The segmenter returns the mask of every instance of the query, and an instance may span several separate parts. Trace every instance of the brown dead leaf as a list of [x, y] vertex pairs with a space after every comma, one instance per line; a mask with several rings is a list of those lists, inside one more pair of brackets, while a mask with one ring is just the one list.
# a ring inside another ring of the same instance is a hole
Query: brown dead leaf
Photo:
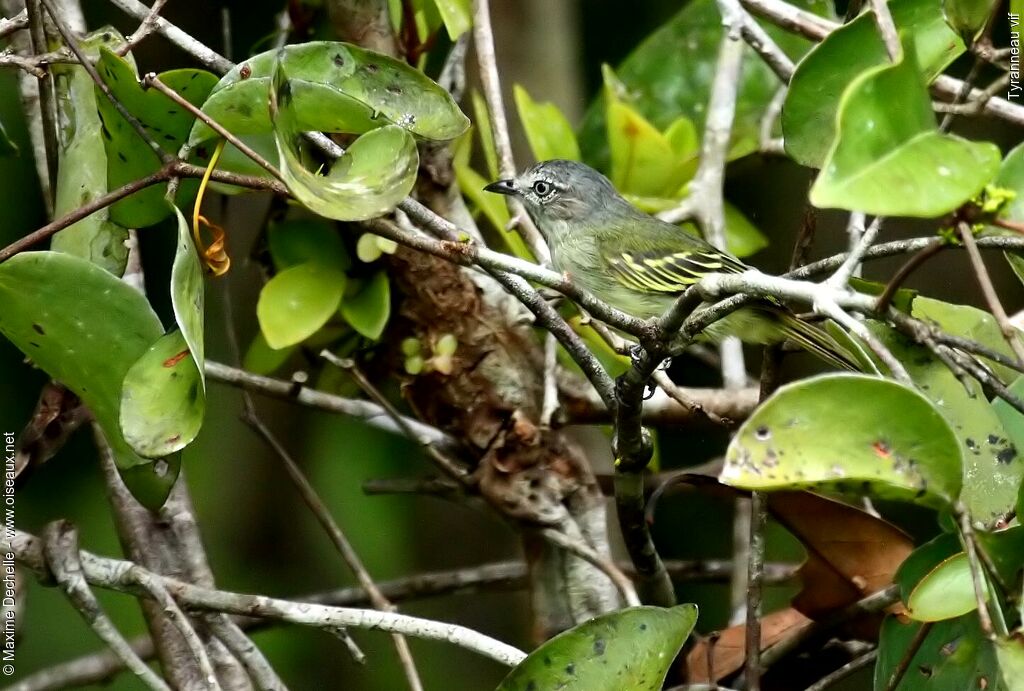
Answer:
[[813, 619], [817, 619], [890, 585], [897, 569], [914, 548], [911, 539], [899, 528], [858, 508], [810, 492], [782, 491], [768, 494], [769, 509], [773, 517], [798, 538], [808, 551], [808, 559], [799, 571], [804, 586], [792, 602], [793, 607]]
[[[687, 656], [688, 683], [694, 684], [705, 683], [715, 683], [740, 669], [744, 665], [746, 625], [737, 625], [723, 631], [716, 637], [712, 636], [701, 639]], [[796, 634], [813, 622], [794, 608], [789, 608], [769, 614], [761, 619], [761, 651], [783, 639]], [[709, 646], [713, 675], [709, 673]]]

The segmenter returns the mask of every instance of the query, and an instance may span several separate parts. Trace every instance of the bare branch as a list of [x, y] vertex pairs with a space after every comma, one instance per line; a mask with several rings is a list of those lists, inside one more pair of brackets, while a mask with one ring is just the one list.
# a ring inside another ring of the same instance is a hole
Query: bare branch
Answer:
[[[415, 637], [445, 642], [462, 647], [509, 666], [517, 665], [525, 656], [524, 652], [465, 627], [395, 613], [336, 607], [233, 592], [199, 586], [150, 572], [180, 604], [191, 609], [265, 618], [323, 629], [340, 626], [393, 632]], [[137, 587], [127, 575], [127, 571], [137, 565], [132, 562], [101, 557], [82, 551], [81, 556], [82, 572], [87, 582], [98, 587], [132, 593]], [[13, 539], [2, 543], [3, 548], [14, 553], [17, 560], [37, 573], [46, 573], [46, 567], [39, 538], [15, 529]]]
[[40, 545], [37, 539], [34, 544], [36, 561], [34, 569], [44, 573], [52, 573], [70, 601], [89, 625], [104, 642], [142, 682], [155, 691], [170, 691], [169, 686], [138, 657], [103, 611], [98, 601], [90, 590], [83, 566], [79, 559], [77, 532], [71, 524], [64, 521], [56, 521], [46, 527], [44, 542]]
[[980, 287], [990, 311], [994, 317], [1005, 339], [1020, 363], [1024, 364], [1024, 345], [1021, 341], [1020, 332], [1012, 325], [993, 285], [987, 269], [978, 249], [972, 227], [967, 223], [961, 220], [958, 224], [958, 231], [966, 249]]
[[[354, 417], [363, 420], [366, 424], [398, 434], [405, 434], [404, 430], [394, 422], [389, 413], [376, 403], [362, 400], [343, 398], [288, 381], [259, 375], [213, 361], [206, 360], [205, 372], [212, 380], [277, 398], [292, 400], [300, 404], [326, 411]], [[436, 428], [412, 418], [403, 418], [414, 434], [414, 439], [422, 443], [435, 445], [440, 448], [455, 451], [458, 447], [457, 441]]]

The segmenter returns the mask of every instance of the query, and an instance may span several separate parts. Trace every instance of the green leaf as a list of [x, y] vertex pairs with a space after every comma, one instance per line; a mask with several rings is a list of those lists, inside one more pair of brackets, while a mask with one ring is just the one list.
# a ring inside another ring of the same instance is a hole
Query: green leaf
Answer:
[[362, 134], [337, 160], [330, 164], [326, 174], [320, 174], [321, 165], [314, 161], [312, 170], [306, 166], [304, 127], [299, 109], [300, 101], [295, 98], [296, 82], [287, 76], [282, 67], [275, 74], [275, 86], [271, 96], [271, 110], [283, 179], [293, 196], [312, 211], [328, 218], [350, 221], [377, 217], [395, 208], [410, 192], [415, 182], [419, 162], [418, 151], [414, 140], [407, 130], [395, 125], [387, 125]]
[[[967, 613], [974, 609], [974, 588], [968, 571], [968, 589], [964, 590], [962, 581], [947, 576], [954, 575], [959, 556], [965, 555], [956, 534], [945, 532], [915, 550], [900, 565], [893, 579], [899, 586], [901, 599], [907, 606], [909, 615], [920, 621], [937, 621]], [[934, 595], [944, 589], [951, 598], [950, 602], [934, 602]], [[919, 587], [936, 573], [937, 569], [944, 569], [947, 573], [938, 576], [919, 593]], [[949, 611], [954, 611], [948, 616], [943, 615]], [[917, 600], [912, 602], [915, 592]], [[953, 563], [952, 567], [944, 566]]]
[[345, 285], [345, 274], [339, 271], [316, 262], [310, 262], [289, 268], [275, 275], [262, 289], [257, 304], [257, 316], [262, 331], [270, 348], [279, 349], [299, 343], [320, 329], [337, 310], [341, 301]]
[[[925, 348], [913, 343], [888, 327], [875, 322], [868, 322], [869, 328], [904, 366], [919, 390], [932, 401], [949, 424], [957, 438], [963, 460], [964, 482], [960, 497], [975, 519], [990, 525], [1004, 519], [1013, 506], [1024, 469], [1024, 463], [1012, 441], [1007, 436], [997, 415], [983, 394], [979, 384], [972, 382], [972, 390], [968, 392], [958, 378]], [[936, 315], [936, 308], [928, 298], [918, 297], [914, 302], [914, 316], [926, 318], [927, 314]], [[952, 334], [965, 335], [963, 331], [951, 330]]]
[[768, 246], [769, 240], [757, 227], [753, 225], [741, 211], [726, 201], [724, 208], [725, 218], [725, 230], [727, 250], [735, 256], [741, 258], [749, 256]]
[[489, 112], [484, 97], [475, 89], [470, 92], [474, 115], [474, 123], [473, 127], [477, 134], [480, 141], [488, 172], [492, 180], [498, 177], [499, 171], [496, 148]]
[[940, 563], [915, 587], [907, 601], [909, 616], [917, 621], [938, 621], [954, 618], [975, 610], [977, 606], [970, 566], [967, 556], [964, 552], [959, 552]]
[[470, 0], [434, 0], [451, 40], [455, 40], [469, 29], [472, 25], [472, 10], [470, 6]]
[[980, 34], [993, 11], [998, 3], [994, 0], [943, 0], [942, 5], [943, 14], [947, 23], [965, 43], [972, 44]]
[[632, 607], [596, 617], [556, 636], [539, 646], [502, 681], [496, 691], [518, 691], [566, 689], [577, 689], [589, 691], [640, 691], [661, 689], [670, 665], [696, 623], [698, 608], [690, 603], [667, 609], [652, 607]]
[[[626, 100], [657, 128], [666, 128], [680, 116], [686, 116], [702, 132], [722, 34], [722, 18], [714, 0], [696, 0], [685, 4], [677, 14], [641, 42], [615, 70], [629, 92]], [[730, 154], [730, 158], [738, 158], [757, 150], [762, 116], [781, 83], [753, 50], [747, 49], [744, 55]], [[585, 160], [606, 169], [609, 156], [605, 134], [605, 98], [602, 94], [589, 108], [581, 128], [580, 144]], [[767, 32], [791, 58], [797, 58], [812, 44], [773, 26], [766, 26]], [[831, 3], [815, 0], [802, 0], [795, 5], [825, 17], [834, 17]]]
[[124, 380], [120, 409], [120, 424], [126, 441], [139, 455], [150, 458], [163, 457], [183, 448], [192, 442], [198, 434], [203, 422], [206, 402], [203, 379], [181, 331], [175, 330], [161, 338], [130, 367]]
[[268, 230], [268, 239], [269, 249], [275, 268], [279, 271], [303, 263], [316, 261], [346, 272], [351, 266], [351, 261], [334, 224], [316, 219], [294, 219], [273, 223]]
[[[261, 53], [238, 64], [219, 81], [203, 105], [203, 111], [234, 134], [257, 134], [270, 132], [272, 128], [267, 100], [278, 55], [281, 70], [287, 75], [290, 84], [295, 131], [363, 133], [389, 123], [399, 126], [420, 137], [435, 140], [453, 139], [466, 130], [470, 123], [447, 92], [416, 69], [401, 61], [347, 43], [315, 41]], [[188, 141], [195, 144], [215, 136], [214, 132], [201, 122], [196, 122]]]
[[[143, 90], [131, 65], [111, 51], [102, 47], [96, 68], [104, 82], [118, 99], [165, 151], [175, 154], [184, 143], [194, 119], [192, 115], [155, 90]], [[101, 122], [100, 131], [105, 148], [108, 165], [108, 186], [112, 190], [156, 172], [161, 166], [160, 160], [97, 87], [96, 101]], [[152, 225], [172, 214], [170, 207], [165, 201], [166, 184], [160, 184], [143, 189], [110, 206], [110, 219], [123, 226], [135, 229]], [[159, 79], [195, 106], [201, 105], [216, 82], [216, 77], [209, 72], [191, 69], [183, 69], [160, 73]], [[195, 183], [190, 183], [190, 189], [195, 189]], [[187, 196], [183, 189], [179, 194]]]
[[532, 99], [526, 89], [516, 83], [513, 91], [518, 114], [535, 160], [540, 161], [554, 159], [580, 160], [580, 151], [573, 129], [565, 116], [554, 103], [538, 103]]
[[205, 355], [204, 346], [205, 288], [202, 266], [190, 232], [188, 224], [181, 212], [175, 206], [174, 211], [177, 217], [178, 231], [178, 241], [171, 276], [171, 299], [175, 319], [197, 365], [201, 383], [205, 393]]
[[[107, 158], [103, 139], [96, 136], [101, 127], [97, 109], [97, 94], [92, 79], [81, 66], [67, 65], [56, 70], [61, 98], [57, 101], [61, 111], [61, 136], [54, 215], [59, 218], [107, 193]], [[103, 208], [55, 234], [49, 248], [85, 258], [118, 276], [123, 274], [127, 259], [128, 229], [110, 221], [110, 208]], [[97, 51], [91, 49], [107, 41], [114, 33], [107, 28], [83, 38], [82, 46], [88, 53]]]
[[[964, 691], [968, 689], [996, 689], [999, 671], [992, 643], [986, 640], [980, 629], [976, 615], [969, 614], [958, 618], [932, 624], [920, 647], [911, 659], [897, 691]], [[887, 616], [881, 628], [874, 680], [874, 691], [884, 691], [893, 673], [903, 660], [921, 626], [928, 625], [917, 622], [903, 624], [896, 616]]]
[[[1000, 217], [1010, 220], [1024, 221], [1024, 142], [1006, 154], [995, 182], [997, 186], [1009, 189], [1015, 192], [1016, 196], [1001, 210]], [[1004, 255], [1018, 278], [1024, 283], [1024, 254], [1017, 251], [1007, 251]], [[1012, 231], [990, 226], [988, 231], [1013, 236], [1017, 234]]]
[[694, 175], [697, 159], [696, 149], [687, 156], [679, 155], [670, 140], [631, 106], [615, 96], [614, 76], [606, 66], [605, 71], [607, 107], [606, 118], [608, 139], [610, 151], [610, 179], [622, 193], [652, 197], [675, 197], [683, 184]]
[[367, 338], [374, 340], [379, 339], [388, 321], [390, 314], [390, 285], [386, 272], [380, 270], [368, 281], [361, 285], [357, 291], [350, 295], [346, 295], [342, 301], [340, 311], [343, 318], [358, 332]]
[[[162, 504], [177, 475], [177, 461], [174, 457], [155, 463], [136, 454], [123, 438], [119, 422], [122, 383], [129, 369], [163, 333], [160, 321], [140, 293], [105, 270], [87, 260], [60, 252], [24, 252], [0, 265], [0, 332], [24, 353], [37, 366], [72, 390], [89, 407], [110, 443], [117, 465], [133, 493], [153, 510]], [[134, 466], [144, 466], [133, 472], [128, 471]]]
[[[999, 149], [993, 143], [973, 142], [938, 132], [932, 111], [930, 99], [917, 68], [915, 53], [909, 49], [899, 63], [869, 70], [856, 79], [845, 92], [840, 102], [837, 137], [810, 192], [811, 203], [821, 208], [839, 208], [886, 216], [936, 217], [953, 210], [977, 194], [996, 175], [1000, 159]], [[899, 102], [901, 107], [895, 111], [891, 104]]]
[[750, 490], [827, 486], [838, 487], [867, 485], [880, 494], [939, 506], [955, 500], [960, 493], [962, 456], [953, 431], [933, 404], [918, 392], [893, 381], [857, 374], [835, 374], [810, 378], [782, 387], [760, 406], [741, 427], [728, 447], [721, 482]]
[[1002, 678], [1006, 691], [1024, 691], [1024, 639], [1019, 632], [1009, 638], [997, 640], [995, 644], [997, 658]]
[[298, 347], [297, 345], [290, 346], [279, 349], [274, 349], [269, 346], [262, 332], [257, 332], [244, 356], [242, 365], [245, 370], [262, 375], [270, 375], [279, 369], [290, 357]]
[[[967, 305], [954, 304], [922, 296], [914, 299], [911, 316], [934, 324], [946, 332], [976, 341], [1008, 357], [1015, 359], [1015, 355], [1006, 341], [995, 319], [989, 312]], [[984, 363], [991, 368], [1003, 381], [1011, 381], [1017, 377], [1017, 372], [991, 360], [983, 359]]]
[[[796, 67], [784, 105], [781, 121], [786, 152], [801, 164], [816, 168], [821, 167], [836, 136], [836, 117], [842, 95], [854, 79], [870, 68], [889, 63], [888, 54], [877, 30], [873, 11], [868, 11], [833, 31], [819, 44], [810, 50]], [[963, 44], [944, 22], [939, 11], [940, 0], [893, 0], [888, 3], [895, 25], [907, 35], [912, 36], [917, 61], [929, 83], [966, 49]]]

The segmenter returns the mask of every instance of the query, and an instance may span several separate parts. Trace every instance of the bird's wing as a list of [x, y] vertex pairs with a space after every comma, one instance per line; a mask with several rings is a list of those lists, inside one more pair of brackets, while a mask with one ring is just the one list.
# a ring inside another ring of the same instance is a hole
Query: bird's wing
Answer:
[[680, 293], [709, 273], [739, 273], [749, 268], [737, 259], [716, 249], [701, 239], [693, 236], [674, 226], [665, 224], [652, 233], [653, 228], [640, 226], [628, 230], [633, 248], [624, 251], [620, 243], [611, 238], [599, 243], [599, 249], [613, 276], [626, 287], [641, 292]]

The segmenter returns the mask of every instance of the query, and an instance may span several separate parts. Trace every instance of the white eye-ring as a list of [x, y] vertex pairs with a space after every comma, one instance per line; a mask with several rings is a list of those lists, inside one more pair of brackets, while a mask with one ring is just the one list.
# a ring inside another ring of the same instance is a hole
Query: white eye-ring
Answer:
[[549, 182], [542, 180], [535, 181], [532, 186], [532, 190], [540, 197], [545, 197], [551, 194], [555, 187]]

